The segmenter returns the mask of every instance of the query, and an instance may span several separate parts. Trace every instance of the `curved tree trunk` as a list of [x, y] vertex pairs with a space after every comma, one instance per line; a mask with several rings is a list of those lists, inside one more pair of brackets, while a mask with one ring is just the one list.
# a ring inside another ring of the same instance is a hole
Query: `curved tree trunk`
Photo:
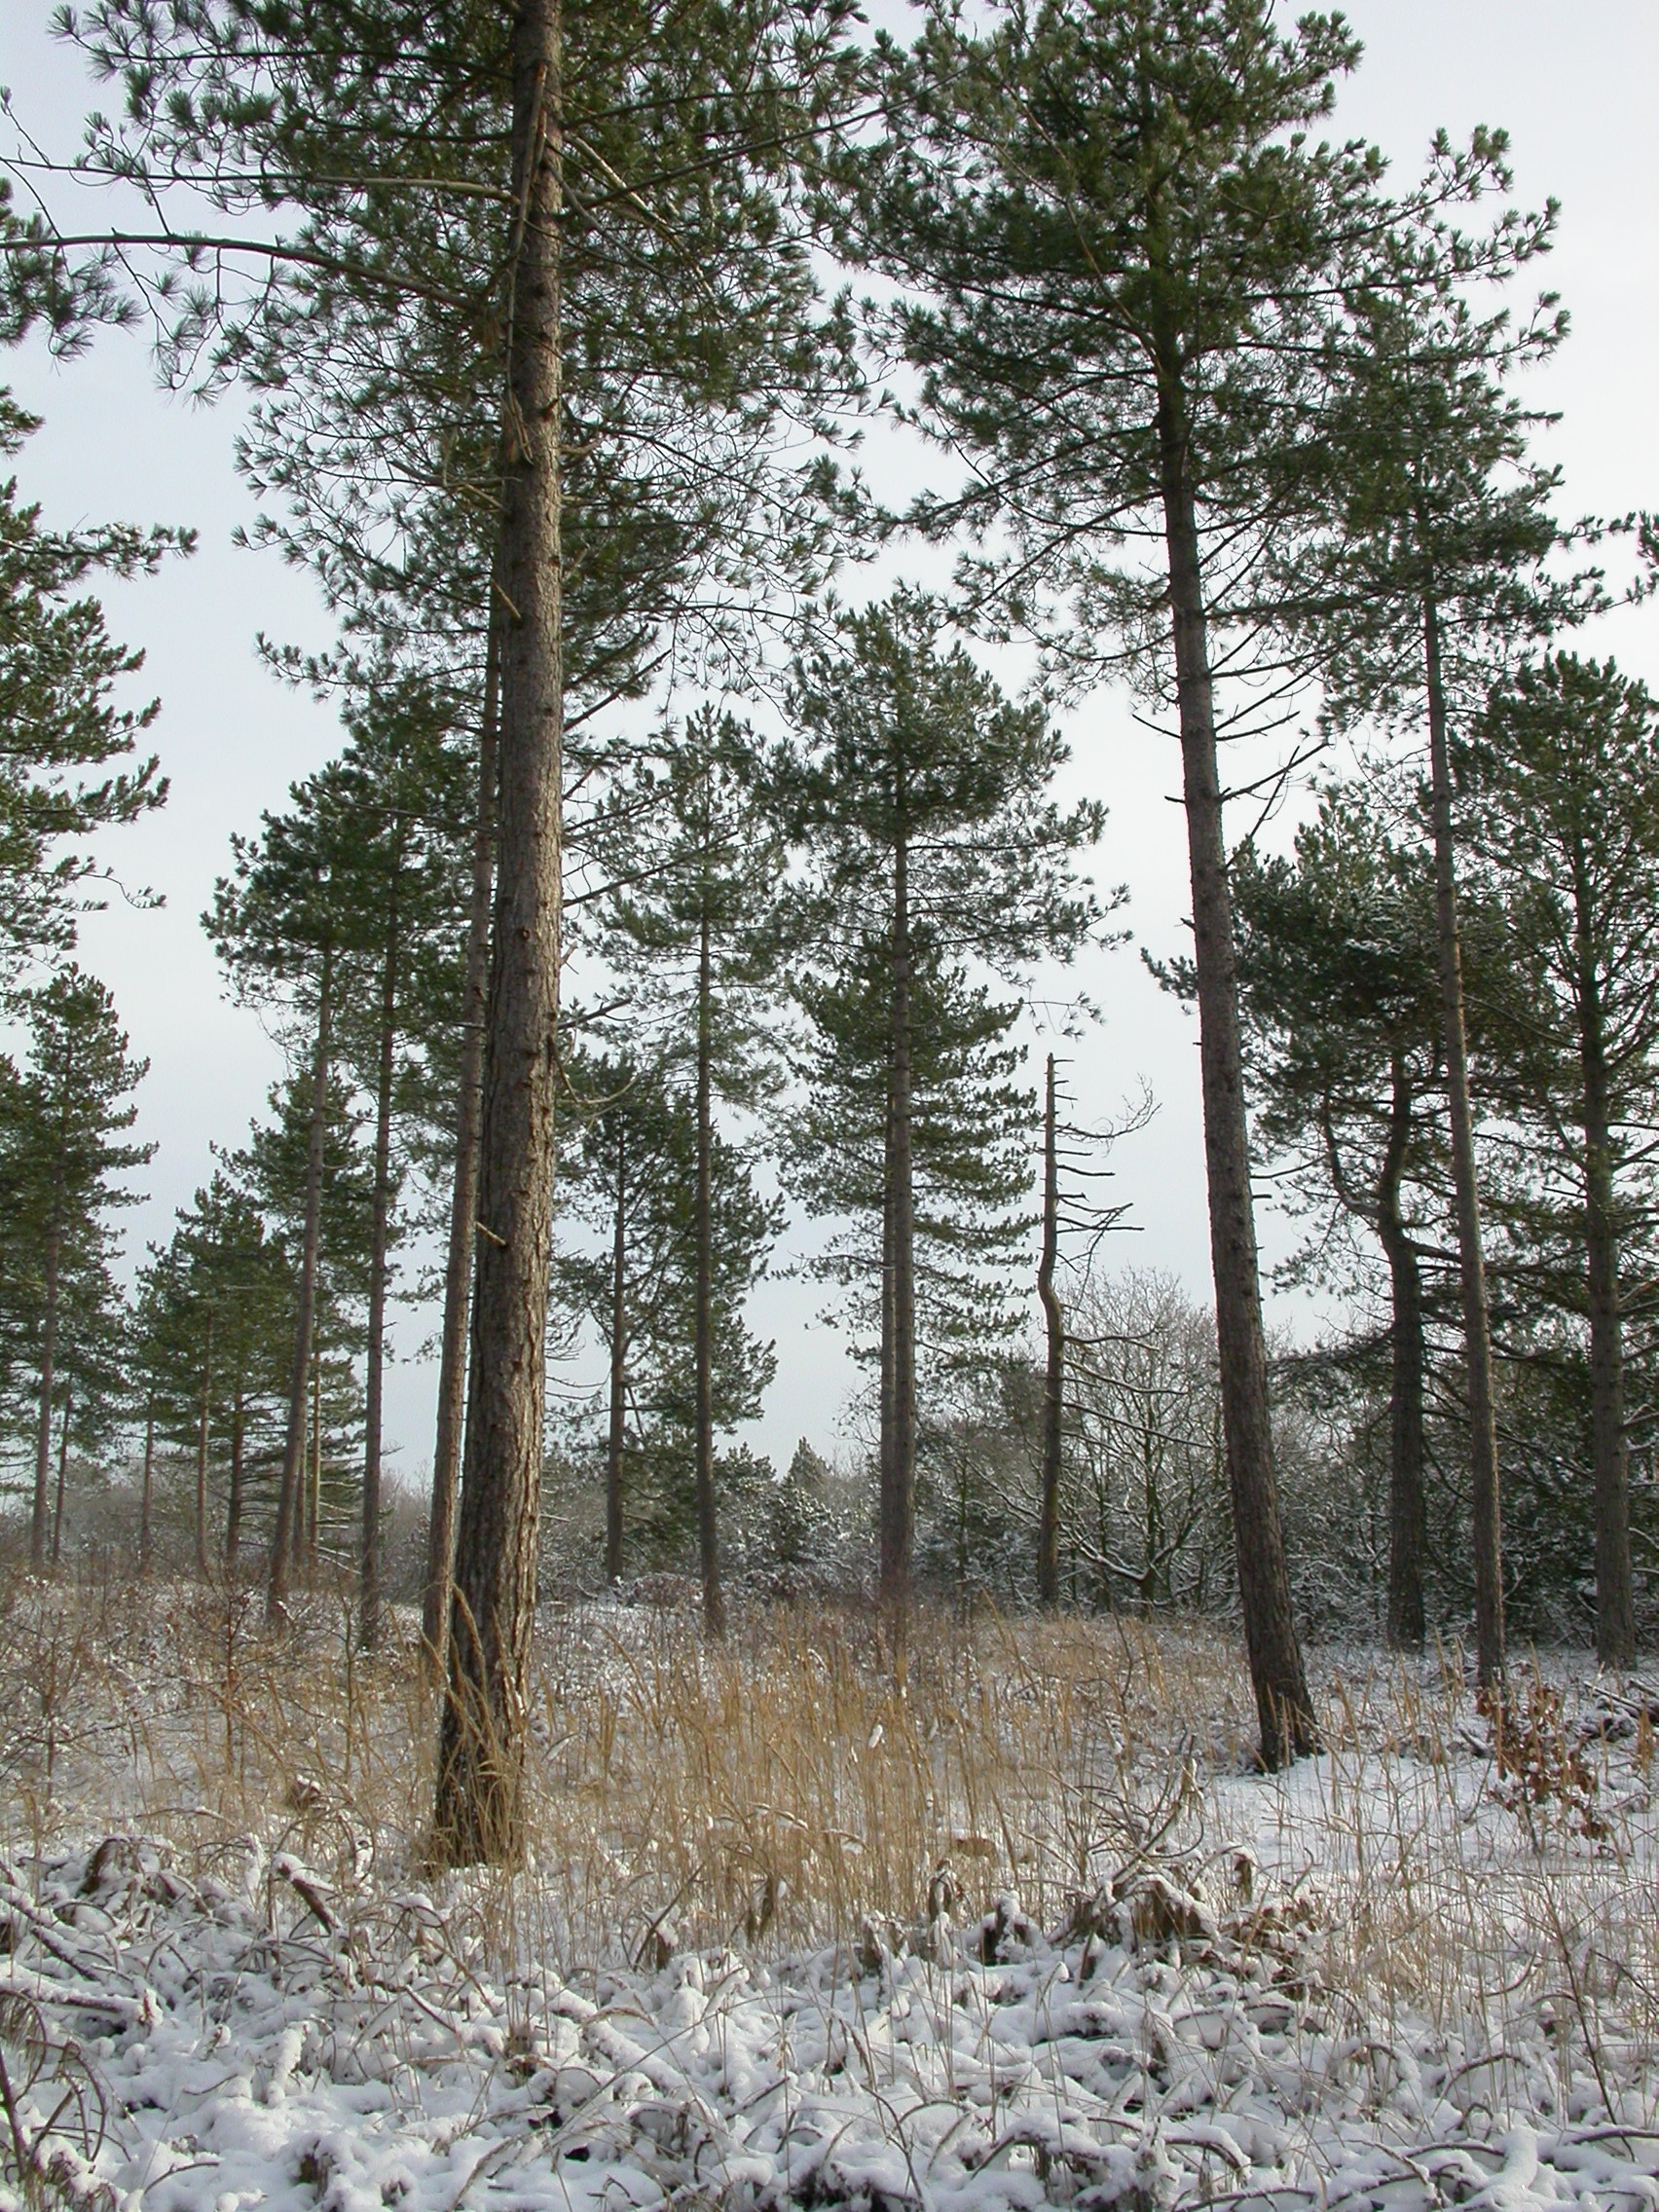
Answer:
[[499, 591], [505, 610], [501, 654], [498, 851], [481, 1130], [478, 1258], [462, 1486], [457, 1536], [447, 1685], [440, 1729], [433, 1840], [437, 1858], [448, 1864], [519, 1860], [524, 1844], [522, 1801], [542, 1447], [545, 1338], [554, 1165], [555, 1062], [560, 963], [562, 730], [560, 516], [561, 31], [558, 0], [522, 0], [512, 19], [512, 181], [518, 219], [510, 264]]
[[715, 1488], [712, 1369], [713, 1334], [712, 1114], [711, 1109], [712, 1017], [711, 925], [705, 903], [699, 940], [696, 1106], [695, 1282], [694, 1361], [695, 1493], [705, 1628], [714, 1637], [723, 1636], [725, 1624], [719, 1570], [718, 1515]]
[[1425, 674], [1430, 743], [1431, 797], [1439, 963], [1469, 1411], [1478, 1681], [1483, 1689], [1499, 1690], [1503, 1681], [1504, 1644], [1500, 1507], [1489, 1308], [1485, 1276], [1468, 1076], [1447, 725], [1438, 609], [1431, 595], [1423, 608]]
[[313, 1046], [306, 1200], [284, 1453], [267, 1589], [267, 1617], [274, 1623], [280, 1619], [289, 1585], [294, 1555], [302, 1540], [303, 1503], [301, 1493], [305, 1454], [308, 1384], [311, 1373], [317, 1283], [331, 1036], [334, 968], [332, 948], [324, 946], [320, 971], [315, 1037]]
[[1376, 1227], [1389, 1266], [1391, 1290], [1390, 1536], [1387, 1625], [1388, 1642], [1395, 1648], [1420, 1650], [1425, 1637], [1423, 1575], [1427, 1550], [1423, 1397], [1425, 1364], [1421, 1280], [1416, 1253], [1402, 1217], [1400, 1196], [1412, 1119], [1413, 1093], [1403, 1054], [1393, 1054], [1392, 1094], [1388, 1141], [1378, 1185]]
[[1273, 1458], [1244, 1092], [1237, 986], [1198, 539], [1186, 461], [1186, 434], [1178, 387], [1171, 381], [1161, 397], [1159, 429], [1191, 881], [1206, 1165], [1221, 1389], [1240, 1602], [1265, 1766], [1277, 1767], [1315, 1749], [1316, 1733], [1293, 1614]]
[[457, 1123], [437, 1401], [437, 1417], [423, 1618], [423, 1661], [433, 1680], [442, 1680], [445, 1672], [457, 1505], [467, 1380], [467, 1332], [475, 1259], [478, 1155], [484, 1037], [489, 974], [491, 907], [495, 865], [500, 614], [493, 605], [489, 619], [478, 765], [478, 792], [462, 996], [462, 1031], [457, 1105]]
[[1053, 1276], [1057, 1258], [1058, 1184], [1055, 1059], [1048, 1055], [1044, 1124], [1044, 1190], [1041, 1256], [1037, 1281], [1046, 1325], [1047, 1360], [1043, 1405], [1041, 1497], [1037, 1550], [1037, 1591], [1040, 1604], [1051, 1607], [1058, 1603], [1058, 1557], [1065, 1336], [1063, 1314]]

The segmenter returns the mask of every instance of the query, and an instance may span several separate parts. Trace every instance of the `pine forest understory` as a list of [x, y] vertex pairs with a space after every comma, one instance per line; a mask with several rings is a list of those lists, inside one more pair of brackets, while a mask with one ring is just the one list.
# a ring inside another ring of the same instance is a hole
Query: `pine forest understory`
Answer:
[[[1634, 468], [1609, 513], [1575, 511], [1551, 395], [1575, 341], [1550, 274], [1563, 209], [1519, 196], [1502, 129], [1379, 148], [1338, 113], [1367, 63], [1347, 22], [1253, 0], [919, 0], [902, 27], [824, 0], [86, 0], [38, 29], [86, 89], [80, 135], [6, 94], [0, 217], [0, 2212], [1168, 2212], [1659, 2207], [1659, 699], [1643, 682], [1659, 540]], [[44, 421], [14, 393], [49, 361], [55, 435], [120, 348], [180, 402], [234, 410], [240, 546], [305, 580], [327, 642], [258, 633], [265, 679], [329, 716], [331, 755], [230, 829], [201, 926], [228, 1006], [279, 1072], [250, 1125], [227, 1117], [164, 1235], [129, 1225], [182, 1147], [143, 1116], [150, 1065], [94, 953], [113, 906], [136, 943], [168, 897], [122, 859], [192, 804], [126, 587], [221, 555], [186, 522], [79, 521], [25, 494]], [[1130, 981], [1185, 1025], [1201, 1288], [1124, 1173], [1164, 1104], [1123, 1041]], [[1186, 847], [1157, 917], [1118, 883], [1127, 748], [1164, 778]], [[780, 1406], [818, 1407], [779, 1316], [805, 1295], [808, 1355], [853, 1376], [839, 1415], [768, 1456]], [[418, 1451], [399, 1409], [411, 1355], [433, 1383]], [[1122, 738], [1078, 737], [1114, 701]]]

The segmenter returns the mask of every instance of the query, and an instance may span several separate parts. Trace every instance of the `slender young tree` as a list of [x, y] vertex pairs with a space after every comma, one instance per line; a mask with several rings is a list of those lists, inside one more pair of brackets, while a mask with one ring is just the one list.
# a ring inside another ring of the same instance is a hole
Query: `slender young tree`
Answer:
[[[944, 612], [925, 596], [903, 588], [886, 603], [843, 619], [842, 640], [796, 662], [789, 695], [801, 745], [775, 759], [772, 774], [781, 819], [805, 855], [794, 986], [819, 1044], [808, 1055], [809, 1106], [793, 1147], [803, 1194], [815, 1210], [876, 1200], [880, 1222], [881, 1596], [895, 1607], [907, 1602], [914, 1516], [917, 1336], [918, 1149], [927, 1156], [920, 1173], [967, 1196], [995, 1173], [996, 1142], [971, 1162], [950, 1113], [992, 1074], [997, 1107], [1011, 1107], [1009, 1039], [1018, 1003], [996, 1004], [968, 977], [968, 962], [1014, 981], [1040, 958], [1067, 959], [1098, 929], [1102, 910], [1076, 873], [1077, 857], [1099, 837], [1104, 809], [1088, 801], [1067, 812], [1053, 802], [1051, 784], [1066, 754], [1042, 703], [1014, 707], [961, 646], [944, 646]], [[881, 1173], [860, 1193], [836, 1168], [857, 1146], [877, 1091], [881, 1100]], [[837, 1148], [814, 1154], [837, 1091], [865, 1093]], [[991, 1200], [996, 1211], [1029, 1182], [1028, 1156]]]
[[1643, 686], [1607, 664], [1558, 653], [1522, 667], [1493, 691], [1476, 724], [1465, 761], [1475, 862], [1504, 916], [1510, 999], [1494, 1009], [1514, 1109], [1540, 1130], [1546, 1187], [1567, 1180], [1582, 1257], [1582, 1297], [1589, 1334], [1593, 1454], [1597, 1654], [1605, 1666], [1628, 1671], [1635, 1656], [1621, 1251], [1659, 1097], [1659, 708]]
[[1218, 756], [1217, 666], [1282, 679], [1281, 628], [1264, 590], [1267, 557], [1305, 533], [1317, 510], [1299, 472], [1321, 434], [1324, 335], [1340, 313], [1338, 276], [1384, 219], [1376, 200], [1381, 160], [1364, 147], [1313, 140], [1360, 49], [1341, 18], [1311, 15], [1281, 32], [1268, 0], [1127, 0], [1110, 11], [1055, 0], [1003, 14], [981, 31], [940, 0], [911, 54], [883, 47], [892, 127], [880, 148], [849, 158], [838, 232], [846, 246], [899, 281], [891, 335], [919, 374], [916, 420], [945, 447], [974, 457], [964, 491], [921, 502], [916, 519], [940, 534], [967, 528], [979, 545], [961, 581], [992, 627], [1034, 626], [1075, 685], [1122, 669], [1173, 703], [1178, 723], [1191, 877], [1206, 1170], [1238, 1581], [1265, 1761], [1274, 1765], [1312, 1747], [1313, 1719], [1292, 1612], [1272, 1456]]

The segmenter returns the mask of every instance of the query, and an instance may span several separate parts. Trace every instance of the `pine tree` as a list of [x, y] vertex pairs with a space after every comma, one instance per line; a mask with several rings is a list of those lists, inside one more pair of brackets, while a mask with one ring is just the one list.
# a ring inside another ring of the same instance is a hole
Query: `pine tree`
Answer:
[[1422, 1192], [1432, 1217], [1440, 1213], [1440, 1172], [1432, 1122], [1445, 1081], [1430, 863], [1420, 843], [1392, 835], [1360, 792], [1326, 792], [1316, 820], [1300, 831], [1290, 860], [1264, 860], [1248, 845], [1234, 856], [1233, 872], [1240, 977], [1261, 1143], [1294, 1161], [1296, 1203], [1318, 1209], [1308, 1265], [1329, 1264], [1331, 1212], [1364, 1225], [1382, 1247], [1390, 1283], [1390, 1542], [1387, 1625], [1390, 1643], [1419, 1649], [1425, 1634], [1423, 1582], [1428, 1541], [1424, 1493], [1424, 1317]]
[[920, 376], [916, 419], [943, 447], [973, 456], [964, 489], [917, 507], [930, 531], [972, 533], [980, 552], [963, 563], [962, 584], [987, 626], [1037, 628], [1052, 661], [1077, 685], [1124, 670], [1177, 709], [1191, 872], [1211, 1238], [1241, 1600], [1266, 1760], [1274, 1764], [1310, 1747], [1314, 1729], [1291, 1605], [1272, 1456], [1218, 757], [1217, 669], [1257, 675], [1272, 692], [1286, 677], [1275, 607], [1265, 589], [1267, 557], [1305, 533], [1316, 510], [1299, 471], [1321, 433], [1324, 338], [1341, 312], [1338, 277], [1385, 219], [1376, 202], [1381, 161], [1365, 148], [1310, 141], [1360, 49], [1340, 17], [1308, 16], [1281, 33], [1267, 0], [1130, 0], [1106, 11], [1060, 0], [1006, 11], [979, 32], [940, 0], [912, 54], [884, 48], [893, 128], [880, 147], [848, 162], [841, 229], [846, 245], [899, 281], [891, 336]]
[[[112, 696], [120, 680], [141, 670], [144, 656], [111, 641], [96, 598], [76, 595], [96, 571], [122, 577], [153, 571], [169, 551], [189, 552], [193, 533], [118, 527], [57, 534], [43, 528], [39, 506], [19, 504], [15, 477], [0, 486], [0, 726], [6, 733], [0, 763], [0, 979], [14, 982], [29, 961], [73, 945], [75, 913], [98, 902], [92, 887], [103, 874], [83, 842], [107, 829], [132, 823], [165, 803], [167, 788], [156, 757], [134, 758], [135, 744], [153, 725], [160, 704], [118, 709]], [[39, 424], [0, 389], [0, 459], [15, 456]]]
[[[744, 627], [725, 619], [756, 546], [792, 571], [815, 565], [823, 471], [772, 467], [781, 428], [816, 415], [823, 385], [812, 271], [800, 226], [787, 209], [788, 149], [852, 83], [839, 8], [585, 8], [530, 0], [505, 20], [465, 1], [434, 11], [395, 0], [284, 10], [249, 46], [240, 0], [167, 16], [130, 0], [102, 0], [74, 31], [131, 94], [128, 129], [98, 136], [98, 157], [160, 193], [184, 180], [220, 207], [297, 210], [299, 237], [271, 242], [272, 280], [226, 319], [211, 289], [188, 286], [166, 342], [175, 368], [197, 344], [213, 352], [209, 379], [250, 361], [279, 385], [310, 339], [326, 357], [365, 298], [369, 346], [345, 384], [324, 376], [318, 413], [369, 394], [377, 467], [412, 421], [446, 484], [459, 429], [491, 557], [473, 568], [473, 635], [486, 573], [501, 610], [497, 902], [482, 1094], [472, 1365], [461, 1503], [435, 1828], [444, 1857], [508, 1859], [519, 1849], [525, 1675], [535, 1588], [563, 857], [566, 492], [587, 463], [598, 496], [572, 513], [569, 568], [618, 608], [610, 688], [625, 690], [699, 605], [727, 638]], [[461, 407], [429, 412], [404, 373], [409, 362], [460, 373]], [[38, 258], [13, 254], [15, 315], [62, 313], [55, 296], [32, 300]], [[106, 308], [112, 265], [94, 255], [84, 285], [92, 312]], [[313, 476], [318, 451], [303, 430], [287, 459], [297, 476]]]
[[1582, 1256], [1582, 1300], [1589, 1332], [1595, 1513], [1596, 1649], [1603, 1664], [1623, 1670], [1634, 1662], [1636, 1635], [1632, 1577], [1621, 1246], [1637, 1208], [1641, 1159], [1659, 1096], [1659, 707], [1644, 688], [1613, 667], [1559, 652], [1518, 669], [1489, 697], [1464, 756], [1475, 866], [1497, 899], [1505, 929], [1507, 997], [1493, 1009], [1511, 1104], [1536, 1131], [1544, 1162], [1545, 1205], [1531, 1209], [1530, 1227], [1542, 1243], [1565, 1180]]
[[252, 1125], [245, 1145], [225, 1157], [226, 1175], [257, 1212], [280, 1254], [292, 1290], [285, 1311], [285, 1341], [289, 1348], [273, 1536], [282, 1502], [281, 1469], [286, 1463], [292, 1386], [292, 1349], [307, 1249], [313, 1253], [311, 1350], [303, 1385], [299, 1476], [293, 1492], [287, 1548], [289, 1574], [318, 1560], [318, 1412], [325, 1412], [328, 1449], [336, 1472], [328, 1496], [335, 1520], [350, 1515], [357, 1537], [331, 1547], [330, 1556], [341, 1567], [360, 1555], [364, 1408], [360, 1363], [365, 1359], [374, 1204], [374, 1161], [362, 1097], [339, 1071], [330, 1076], [323, 1098], [319, 1143], [311, 1070], [300, 1068], [271, 1090], [269, 1115]]
[[[1348, 728], [1365, 719], [1426, 733], [1443, 1037], [1469, 1394], [1478, 1671], [1484, 1688], [1501, 1685], [1504, 1650], [1499, 1481], [1492, 1358], [1461, 973], [1451, 751], [1456, 721], [1475, 713], [1499, 660], [1572, 612], [1583, 592], [1548, 582], [1540, 567], [1562, 536], [1549, 508], [1557, 477], [1528, 456], [1529, 434], [1537, 420], [1503, 386], [1509, 371], [1551, 352], [1566, 329], [1549, 297], [1516, 329], [1501, 310], [1479, 315], [1469, 295], [1481, 281], [1500, 282], [1548, 246], [1554, 208], [1533, 219], [1505, 213], [1483, 241], [1466, 239], [1439, 216], [1396, 221], [1371, 255], [1357, 285], [1352, 326], [1333, 349], [1333, 399], [1309, 482], [1323, 486], [1335, 526], [1298, 553], [1289, 588], [1319, 653], [1328, 719]], [[1502, 133], [1480, 134], [1469, 156], [1455, 162], [1443, 140], [1436, 150], [1450, 196], [1471, 201], [1509, 190]]]
[[[571, 1064], [571, 1130], [562, 1155], [569, 1207], [596, 1235], [592, 1250], [555, 1249], [554, 1279], [557, 1305], [591, 1325], [606, 1348], [606, 1576], [613, 1581], [624, 1572], [629, 1508], [628, 1463], [657, 1468], [655, 1522], [660, 1538], [692, 1521], [701, 1567], [706, 1563], [709, 1532], [705, 1520], [718, 1460], [703, 1471], [701, 1441], [756, 1415], [776, 1362], [746, 1326], [741, 1309], [780, 1227], [779, 1209], [759, 1199], [747, 1162], [712, 1131], [707, 1150], [706, 1214], [699, 1200], [699, 1120], [695, 1101], [661, 1063], [582, 1055]], [[706, 1378], [699, 1373], [696, 1315], [706, 1294], [709, 1357]]]
[[24, 1301], [20, 1317], [30, 1347], [36, 1413], [34, 1482], [30, 1538], [31, 1567], [40, 1573], [47, 1559], [53, 1417], [63, 1376], [92, 1355], [115, 1299], [108, 1272], [112, 1211], [139, 1201], [140, 1195], [120, 1179], [152, 1159], [155, 1146], [121, 1141], [137, 1117], [131, 1097], [149, 1064], [131, 1058], [109, 993], [97, 980], [72, 965], [19, 999], [29, 1031], [29, 1054], [20, 1081], [5, 1087], [7, 1181], [15, 1205], [8, 1231], [10, 1283]]
[[338, 764], [292, 788], [289, 813], [266, 816], [259, 839], [233, 838], [234, 870], [216, 884], [214, 905], [203, 919], [240, 999], [278, 1009], [295, 1051], [308, 1061], [308, 1167], [300, 1248], [282, 1475], [267, 1580], [268, 1612], [274, 1620], [280, 1616], [295, 1560], [301, 1552], [300, 1487], [306, 1445], [330, 1095], [341, 1010], [350, 999], [354, 971], [375, 932], [362, 899], [353, 896], [362, 845], [355, 814], [360, 792]]
[[715, 1346], [715, 1102], [754, 1110], [777, 1079], [775, 922], [786, 855], [760, 795], [758, 756], [750, 731], [709, 706], [664, 736], [659, 754], [620, 783], [597, 852], [618, 883], [603, 942], [610, 964], [632, 987], [631, 1028], [649, 1027], [664, 1064], [690, 1072], [696, 1121], [694, 1190], [693, 1379], [697, 1518], [705, 1623], [713, 1635], [723, 1633], [716, 1490]]
[[809, 1094], [790, 1145], [795, 1187], [811, 1210], [880, 1222], [879, 1249], [834, 1244], [820, 1267], [847, 1275], [874, 1263], [879, 1287], [881, 1595], [896, 1606], [907, 1599], [914, 1514], [919, 1245], [925, 1261], [921, 1306], [936, 1330], [963, 1290], [949, 1297], [943, 1256], [992, 1270], [1020, 1229], [1011, 1210], [1029, 1185], [1030, 1102], [1014, 1081], [1019, 1053], [1009, 1043], [1020, 1002], [996, 1000], [970, 974], [970, 964], [1015, 982], [1041, 957], [1068, 958], [1099, 925], [1100, 908], [1075, 876], [1075, 857], [1098, 838], [1104, 811], [1091, 803], [1062, 812], [1050, 793], [1065, 751], [1041, 703], [1015, 708], [959, 645], [942, 650], [943, 611], [925, 596], [903, 589], [882, 606], [844, 618], [841, 641], [795, 663], [789, 700], [802, 742], [772, 768], [781, 818], [805, 858], [793, 968], [793, 990], [813, 1028], [803, 1062]]
[[[217, 1559], [233, 1580], [239, 1572], [251, 1482], [264, 1461], [278, 1454], [294, 1286], [284, 1256], [271, 1239], [257, 1206], [224, 1168], [217, 1166], [210, 1181], [178, 1215], [168, 1245], [155, 1248], [140, 1277], [135, 1319], [136, 1356], [152, 1449], [155, 1435], [195, 1455], [195, 1548], [198, 1572], [205, 1575]], [[215, 1441], [226, 1454], [227, 1477], [222, 1534], [216, 1542], [209, 1535], [209, 1476]]]
[[365, 1402], [358, 1636], [366, 1650], [378, 1643], [382, 1596], [380, 1545], [382, 1443], [387, 1304], [391, 1285], [401, 1163], [394, 1156], [394, 1124], [427, 1105], [423, 1046], [456, 1022], [454, 949], [466, 912], [470, 771], [465, 752], [456, 744], [445, 703], [424, 681], [382, 671], [348, 715], [350, 743], [333, 770], [334, 803], [353, 828], [330, 880], [341, 939], [359, 953], [369, 986], [366, 1006], [342, 1005], [339, 1051], [374, 1100], [364, 1392]]

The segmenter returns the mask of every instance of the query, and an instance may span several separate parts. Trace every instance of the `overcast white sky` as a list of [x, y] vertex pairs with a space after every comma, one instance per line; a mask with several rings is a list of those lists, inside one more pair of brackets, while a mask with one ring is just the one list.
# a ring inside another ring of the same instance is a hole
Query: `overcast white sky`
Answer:
[[[141, 1095], [141, 1134], [159, 1141], [146, 1204], [128, 1218], [130, 1249], [167, 1234], [173, 1210], [206, 1175], [210, 1142], [238, 1142], [262, 1105], [277, 1060], [255, 1016], [227, 1005], [200, 921], [235, 829], [248, 830], [338, 744], [327, 711], [279, 687], [255, 659], [254, 635], [320, 645], [328, 629], [310, 583], [270, 557], [234, 550], [231, 534], [253, 510], [232, 467], [235, 402], [205, 411], [157, 393], [141, 337], [114, 336], [61, 369], [35, 347], [0, 360], [0, 379], [47, 422], [18, 465], [23, 488], [56, 524], [108, 518], [193, 524], [202, 535], [196, 559], [106, 595], [113, 634], [148, 650], [144, 685], [164, 701], [156, 739], [173, 787], [166, 812], [112, 843], [109, 854], [129, 882], [152, 884], [167, 902], [157, 913], [117, 906], [85, 924], [82, 958], [114, 989], [135, 1048], [153, 1063]], [[1659, 6], [1636, 0], [1363, 0], [1346, 12], [1368, 45], [1366, 62], [1343, 93], [1340, 128], [1376, 138], [1400, 170], [1415, 169], [1437, 125], [1461, 137], [1479, 122], [1509, 128], [1521, 201], [1561, 200], [1560, 242], [1546, 275], [1572, 312], [1574, 335], [1539, 390], [1565, 417], [1548, 449], [1565, 466], [1567, 510], [1611, 513], [1659, 504], [1659, 183], [1651, 114], [1659, 83]], [[1154, 1125], [1120, 1149], [1118, 1196], [1130, 1198], [1140, 1234], [1124, 1241], [1124, 1260], [1171, 1269], [1206, 1297], [1208, 1267], [1194, 1031], [1128, 951], [1104, 956], [1079, 979], [1106, 1013], [1105, 1026], [1077, 1051], [1074, 1081], [1084, 1114], [1102, 1116], [1145, 1081], [1161, 1102]], [[1104, 694], [1069, 719], [1077, 780], [1111, 803], [1098, 878], [1128, 883], [1136, 940], [1159, 954], [1180, 946], [1187, 899], [1175, 749], [1133, 724], [1123, 699]], [[762, 1327], [777, 1337], [782, 1370], [755, 1442], [783, 1464], [800, 1433], [829, 1445], [851, 1378], [837, 1338], [814, 1323], [814, 1293], [792, 1283], [767, 1292]], [[73, 142], [89, 94], [74, 57], [48, 39], [46, 0], [8, 0], [0, 10], [0, 75], [24, 125], [59, 149]], [[430, 1463], [431, 1374], [408, 1357], [390, 1379], [387, 1426], [403, 1471], [420, 1480]], [[1616, 616], [1594, 644], [1659, 682], [1659, 610]], [[398, 1340], [408, 1354], [431, 1324], [403, 1315]], [[1283, 1250], [1285, 1231], [1263, 1213], [1265, 1250]], [[1309, 1319], [1293, 1300], [1280, 1302], [1284, 1320]]]

